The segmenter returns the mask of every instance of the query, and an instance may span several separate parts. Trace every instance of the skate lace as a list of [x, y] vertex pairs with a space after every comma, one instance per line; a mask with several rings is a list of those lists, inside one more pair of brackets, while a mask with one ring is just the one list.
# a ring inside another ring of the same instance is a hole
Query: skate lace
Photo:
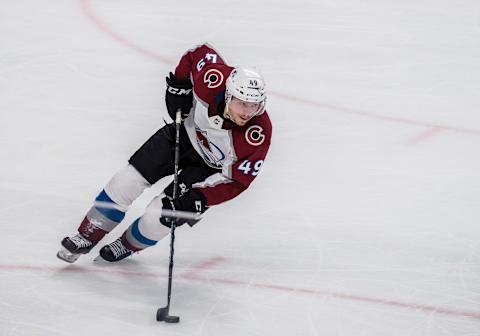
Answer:
[[73, 235], [75, 236], [70, 237], [70, 240], [78, 247], [82, 247], [80, 248], [87, 247], [88, 247], [92, 245], [92, 242], [91, 242], [79, 234]]
[[115, 257], [118, 257], [129, 252], [130, 252], [123, 244], [119, 239], [110, 244], [110, 248]]

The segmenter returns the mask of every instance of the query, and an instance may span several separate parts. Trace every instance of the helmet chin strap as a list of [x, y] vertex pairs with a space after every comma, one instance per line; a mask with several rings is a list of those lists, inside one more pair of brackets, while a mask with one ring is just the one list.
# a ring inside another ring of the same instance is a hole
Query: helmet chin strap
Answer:
[[228, 102], [225, 106], [223, 116], [224, 118], [229, 120], [235, 123], [236, 124], [232, 117], [231, 118], [230, 112], [228, 106]]

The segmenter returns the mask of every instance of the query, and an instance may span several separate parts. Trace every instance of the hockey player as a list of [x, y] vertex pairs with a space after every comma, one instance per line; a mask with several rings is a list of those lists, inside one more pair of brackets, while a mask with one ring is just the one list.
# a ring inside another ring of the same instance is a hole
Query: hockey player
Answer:
[[[172, 199], [173, 182], [147, 206], [144, 215], [134, 221], [118, 239], [100, 249], [100, 256], [110, 262], [116, 262], [155, 244], [170, 233], [170, 218], [158, 216], [158, 208], [202, 213], [210, 207], [232, 199], [247, 189], [260, 171], [269, 148], [272, 129], [270, 120], [265, 110], [266, 96], [263, 76], [254, 69], [229, 66], [211, 45], [203, 44], [185, 53], [181, 58], [174, 72], [166, 78], [166, 108], [173, 120], [176, 112], [180, 108], [184, 120], [180, 130], [179, 197]], [[174, 173], [174, 159], [175, 125], [170, 123], [157, 131], [129, 159], [129, 164], [114, 175], [98, 196], [78, 228], [78, 232], [61, 240], [62, 247], [57, 256], [64, 261], [75, 262], [81, 254], [87, 254], [101, 239], [121, 222], [129, 206], [147, 188], [162, 178]], [[184, 224], [195, 225], [195, 220], [181, 219], [176, 222], [177, 227]]]

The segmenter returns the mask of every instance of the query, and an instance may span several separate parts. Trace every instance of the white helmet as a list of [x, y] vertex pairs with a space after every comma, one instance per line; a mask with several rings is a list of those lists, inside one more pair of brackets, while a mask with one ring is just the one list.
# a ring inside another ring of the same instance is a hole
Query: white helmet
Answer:
[[231, 73], [227, 79], [226, 84], [225, 102], [228, 105], [232, 98], [232, 96], [246, 102], [260, 103], [259, 108], [255, 115], [258, 115], [263, 113], [265, 109], [266, 97], [264, 77], [255, 69], [250, 68], [236, 67]]

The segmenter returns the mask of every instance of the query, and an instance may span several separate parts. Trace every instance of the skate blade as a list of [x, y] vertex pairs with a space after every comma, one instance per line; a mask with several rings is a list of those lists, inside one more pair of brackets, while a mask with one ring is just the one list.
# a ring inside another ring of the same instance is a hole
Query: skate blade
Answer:
[[58, 258], [66, 262], [70, 263], [74, 263], [80, 256], [80, 254], [73, 254], [63, 247], [58, 251], [57, 256]]

